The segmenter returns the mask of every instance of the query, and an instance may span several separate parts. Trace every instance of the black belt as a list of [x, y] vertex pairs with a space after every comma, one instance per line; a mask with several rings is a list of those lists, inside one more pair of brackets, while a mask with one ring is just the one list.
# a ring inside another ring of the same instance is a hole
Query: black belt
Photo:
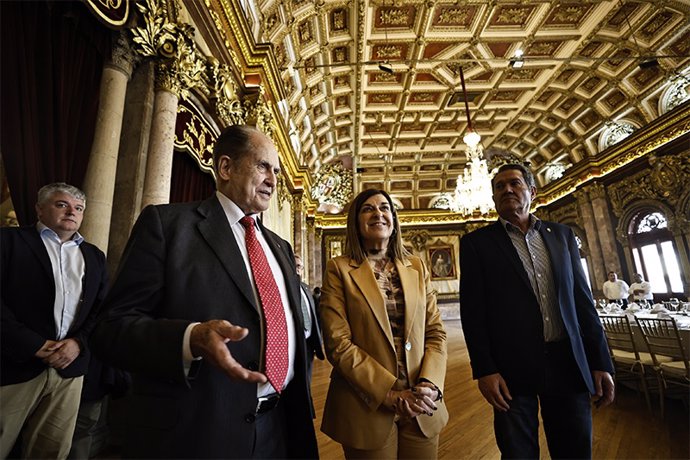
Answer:
[[270, 411], [275, 408], [278, 404], [280, 397], [279, 393], [273, 393], [263, 397], [259, 397], [256, 409], [256, 414], [262, 414]]

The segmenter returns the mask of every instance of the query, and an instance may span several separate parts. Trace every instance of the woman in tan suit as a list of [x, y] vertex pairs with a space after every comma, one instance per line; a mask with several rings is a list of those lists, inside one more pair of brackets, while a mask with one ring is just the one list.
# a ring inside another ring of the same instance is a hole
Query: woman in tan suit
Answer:
[[448, 415], [442, 396], [447, 361], [446, 336], [427, 268], [418, 257], [408, 255], [402, 245], [399, 223], [390, 196], [383, 190], [365, 190], [354, 199], [348, 215], [345, 255], [328, 261], [320, 305], [324, 340], [327, 356], [333, 367], [321, 428], [324, 433], [343, 445], [346, 458], [392, 459], [401, 458], [437, 458], [439, 432], [447, 423]]

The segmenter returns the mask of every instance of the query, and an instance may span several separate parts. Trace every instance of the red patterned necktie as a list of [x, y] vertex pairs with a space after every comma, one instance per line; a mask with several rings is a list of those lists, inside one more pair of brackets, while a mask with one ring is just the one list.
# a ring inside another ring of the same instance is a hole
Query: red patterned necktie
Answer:
[[285, 313], [279, 290], [265, 254], [256, 236], [254, 218], [245, 215], [239, 222], [246, 228], [245, 240], [251, 267], [258, 292], [264, 318], [266, 340], [265, 345], [265, 373], [269, 381], [276, 391], [280, 393], [288, 372], [289, 361], [288, 352], [288, 337]]

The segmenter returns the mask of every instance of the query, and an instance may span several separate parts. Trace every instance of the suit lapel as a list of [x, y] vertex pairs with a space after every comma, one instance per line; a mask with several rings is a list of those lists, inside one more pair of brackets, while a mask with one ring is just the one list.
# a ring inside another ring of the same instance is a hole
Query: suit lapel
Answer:
[[381, 329], [384, 333], [390, 345], [394, 348], [392, 332], [383, 296], [376, 281], [375, 276], [369, 262], [365, 259], [361, 264], [357, 264], [353, 259], [350, 264], [355, 267], [349, 274], [362, 293], [368, 304]]
[[494, 239], [499, 247], [504, 253], [511, 264], [518, 274], [525, 285], [529, 288], [530, 292], [533, 292], [533, 290], [526, 272], [515, 247], [513, 246], [512, 242], [505, 229], [502, 225], [500, 221], [497, 221], [492, 227], [495, 236]]
[[54, 283], [54, 277], [51, 262], [47, 251], [38, 231], [35, 227], [24, 227], [20, 233], [20, 234], [30, 248], [53, 283]]
[[403, 291], [405, 304], [405, 336], [402, 338], [406, 341], [409, 341], [409, 337], [416, 314], [417, 307], [419, 304], [419, 296], [420, 296], [418, 280], [418, 272], [411, 265], [409, 261], [404, 262], [396, 260], [395, 264], [399, 275]]
[[259, 312], [254, 295], [251, 282], [244, 263], [243, 258], [225, 214], [217, 198], [213, 196], [200, 204], [198, 211], [203, 217], [197, 226], [202, 236], [217, 255], [220, 262], [245, 298], [254, 308], [257, 313]]
[[567, 252], [567, 247], [565, 251], [560, 245], [559, 239], [555, 235], [553, 226], [549, 223], [543, 221], [539, 232], [548, 250], [552, 269], [554, 283], [557, 290], [561, 286], [563, 263], [563, 254]]

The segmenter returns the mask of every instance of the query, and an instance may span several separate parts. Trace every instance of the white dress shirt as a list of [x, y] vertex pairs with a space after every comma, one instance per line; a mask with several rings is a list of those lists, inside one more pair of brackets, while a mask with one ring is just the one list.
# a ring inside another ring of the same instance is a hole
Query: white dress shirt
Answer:
[[[294, 378], [294, 365], [296, 353], [296, 334], [292, 312], [290, 307], [284, 275], [276, 258], [262, 233], [260, 228], [257, 224], [256, 229], [256, 236], [266, 255], [270, 267], [279, 290], [286, 317], [288, 337], [289, 369], [283, 387]], [[261, 308], [257, 289], [254, 280], [245, 241], [245, 227], [239, 222], [246, 214], [233, 202], [217, 190], [216, 194], [225, 213], [244, 261], [247, 272], [252, 281], [252, 285], [257, 305]], [[194, 359], [191, 352], [190, 341], [191, 328], [200, 323], [193, 323], [188, 326], [183, 339], [183, 354], [187, 365]], [[257, 396], [261, 397], [275, 392], [271, 384], [267, 383], [258, 385]], [[261, 327], [262, 343], [265, 343], [264, 328]]]
[[[653, 300], [653, 296], [651, 292], [651, 287], [650, 283], [646, 281], [643, 281], [639, 283], [632, 283], [629, 289], [629, 294], [632, 295], [634, 300]], [[644, 291], [640, 294], [635, 294], [635, 290], [639, 290]]]
[[609, 300], [619, 300], [628, 298], [629, 287], [625, 281], [619, 279], [614, 282], [607, 280], [603, 285], [603, 293], [605, 297]]
[[53, 310], [57, 340], [62, 340], [66, 337], [77, 315], [81, 300], [83, 279], [85, 272], [85, 261], [79, 246], [85, 239], [77, 232], [70, 241], [62, 242], [56, 233], [39, 221], [37, 227], [44, 245], [48, 253], [51, 263], [55, 285], [55, 300]]

